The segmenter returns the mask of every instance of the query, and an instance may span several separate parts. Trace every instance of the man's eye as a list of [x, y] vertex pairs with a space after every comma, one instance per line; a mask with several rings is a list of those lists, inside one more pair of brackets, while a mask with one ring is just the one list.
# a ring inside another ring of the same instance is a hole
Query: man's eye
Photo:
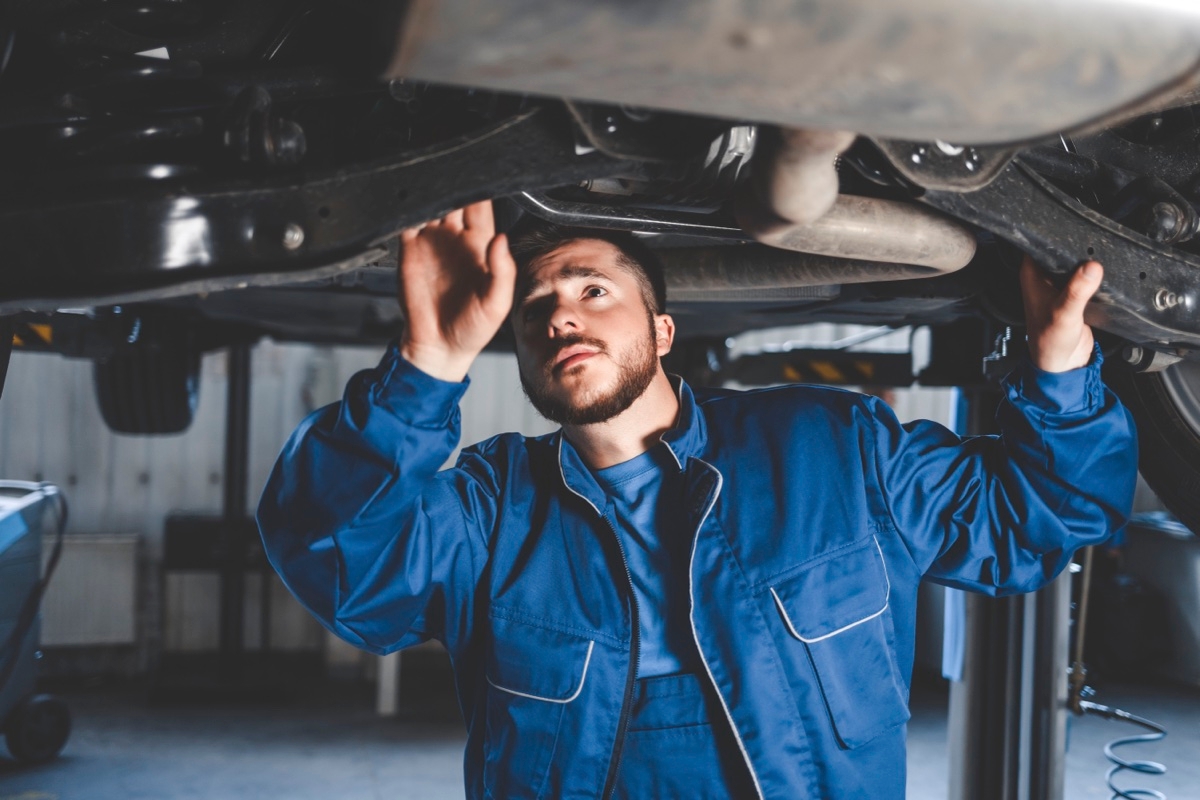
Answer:
[[585, 296], [590, 297], [599, 297], [607, 294], [607, 290], [602, 287], [596, 286], [590, 286], [585, 291]]
[[539, 320], [547, 316], [551, 312], [554, 305], [553, 297], [545, 295], [528, 298], [519, 308], [518, 315], [522, 322], [529, 323]]

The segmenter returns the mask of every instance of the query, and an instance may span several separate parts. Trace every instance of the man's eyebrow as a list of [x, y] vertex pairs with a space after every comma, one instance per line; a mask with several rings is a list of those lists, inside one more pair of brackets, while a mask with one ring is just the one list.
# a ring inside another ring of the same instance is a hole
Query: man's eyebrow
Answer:
[[[609, 274], [595, 267], [578, 264], [567, 264], [555, 275], [555, 280], [583, 278], [613, 280]], [[524, 302], [528, 297], [550, 283], [550, 281], [531, 281], [519, 286], [517, 304]]]

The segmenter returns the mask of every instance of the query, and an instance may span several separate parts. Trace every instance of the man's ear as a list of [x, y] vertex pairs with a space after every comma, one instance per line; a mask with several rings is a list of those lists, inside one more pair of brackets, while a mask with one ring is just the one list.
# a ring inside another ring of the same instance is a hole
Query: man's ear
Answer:
[[656, 341], [656, 351], [658, 356], [661, 357], [669, 353], [672, 347], [675, 334], [675, 327], [673, 319], [669, 314], [656, 314], [654, 317], [654, 322]]

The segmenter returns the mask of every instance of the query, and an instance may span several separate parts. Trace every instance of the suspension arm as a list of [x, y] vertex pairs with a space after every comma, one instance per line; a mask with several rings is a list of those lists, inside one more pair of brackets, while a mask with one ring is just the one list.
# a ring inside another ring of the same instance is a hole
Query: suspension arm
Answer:
[[1080, 203], [1023, 164], [1010, 163], [988, 186], [973, 192], [930, 191], [921, 197], [925, 203], [988, 231], [1021, 249], [1062, 281], [1082, 262], [1094, 258], [1105, 266], [1105, 280], [1085, 314], [1088, 323], [1138, 344], [1183, 355], [1200, 348], [1200, 258], [1155, 242], [1116, 223]]

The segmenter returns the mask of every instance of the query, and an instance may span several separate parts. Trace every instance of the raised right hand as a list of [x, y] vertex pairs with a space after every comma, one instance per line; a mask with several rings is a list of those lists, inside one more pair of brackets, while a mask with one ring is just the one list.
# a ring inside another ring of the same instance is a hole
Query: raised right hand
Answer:
[[512, 305], [516, 268], [504, 234], [495, 234], [491, 201], [483, 201], [455, 211], [422, 227], [404, 230], [400, 235], [402, 251], [398, 272], [399, 300], [408, 324], [401, 340], [401, 355], [412, 364], [433, 377], [448, 381], [462, 381], [473, 361], [502, 326]]

